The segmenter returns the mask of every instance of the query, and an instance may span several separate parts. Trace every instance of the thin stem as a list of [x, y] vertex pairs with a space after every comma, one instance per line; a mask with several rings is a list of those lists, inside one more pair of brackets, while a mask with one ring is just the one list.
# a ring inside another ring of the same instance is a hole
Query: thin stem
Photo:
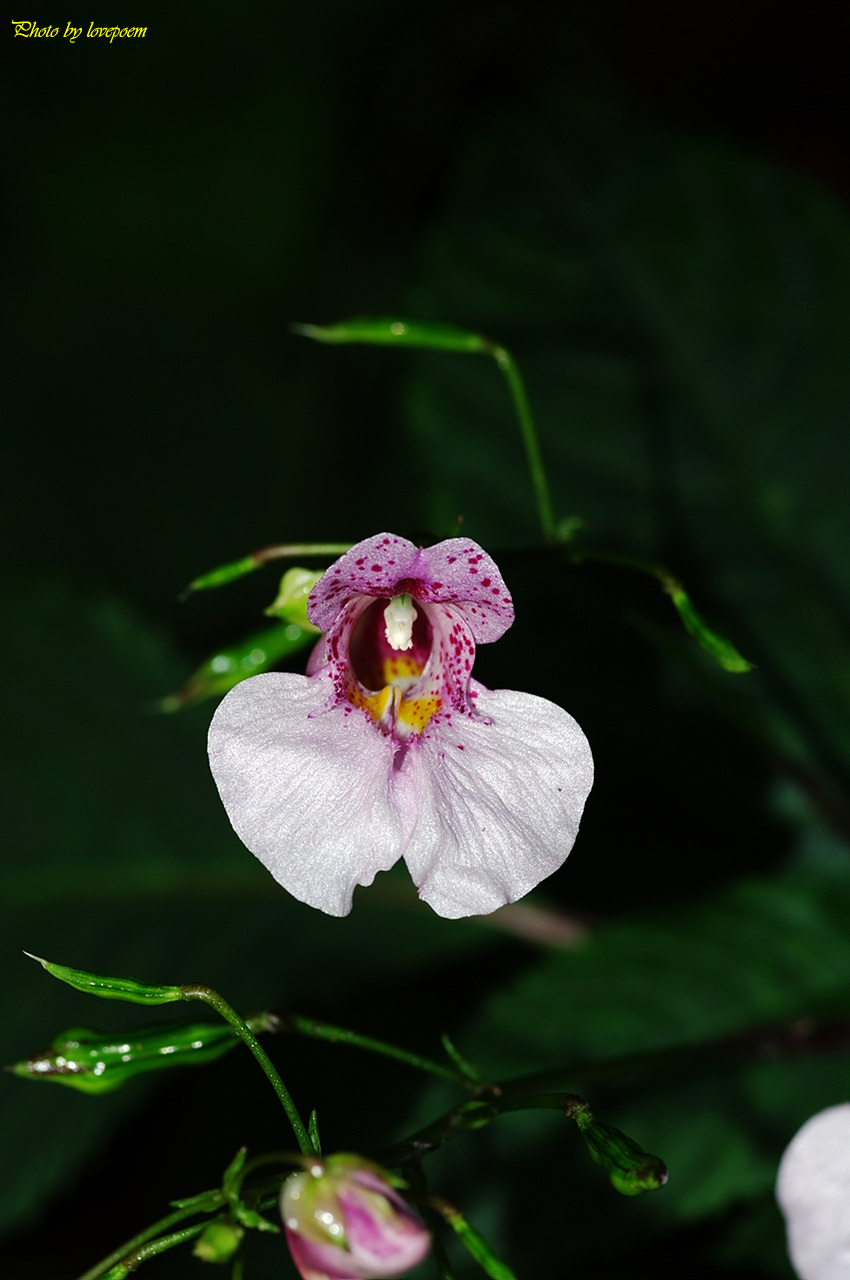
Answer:
[[431, 1233], [432, 1245], [432, 1257], [438, 1272], [439, 1280], [455, 1280], [446, 1250], [438, 1231], [441, 1221], [440, 1217], [428, 1201], [428, 1189], [424, 1171], [420, 1163], [413, 1163], [407, 1171], [407, 1179], [412, 1192], [417, 1198], [422, 1215]]
[[505, 375], [517, 414], [531, 476], [544, 538], [547, 544], [552, 545], [558, 540], [546, 473], [526, 391], [517, 364], [504, 346], [488, 344], [499, 368]]
[[183, 998], [200, 1000], [214, 1008], [234, 1029], [256, 1058], [273, 1088], [286, 1113], [302, 1154], [312, 1156], [316, 1154], [306, 1128], [288, 1090], [274, 1065], [247, 1024], [218, 992], [204, 985], [188, 985], [181, 988]]
[[344, 1043], [400, 1061], [414, 1068], [468, 1089], [480, 1088], [480, 1082], [472, 1081], [456, 1069], [424, 1056], [350, 1030], [341, 1028], [296, 1014], [288, 1014], [280, 1020], [280, 1029], [333, 1043]]
[[[156, 1222], [116, 1249], [110, 1254], [80, 1276], [77, 1280], [96, 1280], [104, 1275], [113, 1267], [123, 1262], [129, 1257], [134, 1256], [156, 1236], [199, 1212], [195, 1206], [179, 1209]], [[215, 1207], [213, 1201], [218, 1195], [218, 1204], [224, 1206], [225, 1200], [222, 1193], [210, 1193], [210, 1208]], [[200, 1224], [200, 1230], [206, 1224]]]
[[730, 1034], [713, 1040], [585, 1063], [576, 1062], [494, 1085], [486, 1095], [467, 1100], [376, 1157], [383, 1164], [396, 1167], [419, 1161], [454, 1137], [485, 1126], [504, 1113], [532, 1109], [563, 1110], [583, 1103], [579, 1096], [563, 1087], [567, 1079], [584, 1083], [694, 1065], [733, 1065], [742, 1061], [791, 1058], [804, 1054], [847, 1052], [850, 1045], [850, 1020], [838, 1019], [812, 1023], [807, 1020]]
[[140, 1264], [176, 1246], [194, 1238], [201, 1234], [207, 1224], [203, 1222], [190, 1227], [184, 1228], [169, 1235], [155, 1240], [144, 1246], [133, 1254], [121, 1259], [122, 1263], [131, 1271], [136, 1270]]
[[571, 564], [578, 565], [590, 561], [633, 570], [656, 578], [664, 590], [670, 595], [680, 585], [674, 574], [664, 565], [640, 556], [592, 549], [582, 549], [565, 553]]
[[514, 1111], [537, 1109], [563, 1111], [566, 1100], [576, 1096], [565, 1092], [528, 1094], [520, 1096], [507, 1096], [495, 1086], [493, 1090], [486, 1098], [471, 1099], [450, 1110], [400, 1143], [380, 1153], [377, 1158], [380, 1163], [394, 1167], [410, 1165], [436, 1150], [450, 1139], [468, 1131], [480, 1129], [502, 1114]]
[[351, 548], [352, 543], [343, 543], [328, 542], [324, 543], [301, 543], [275, 544], [258, 549], [251, 553], [251, 557], [259, 565], [274, 559], [299, 557], [304, 556], [340, 556]]
[[317, 341], [331, 343], [361, 343], [399, 346], [469, 354], [474, 353], [491, 355], [505, 375], [518, 417], [536, 497], [539, 515], [546, 543], [553, 546], [558, 540], [541, 452], [524, 386], [517, 366], [507, 349], [484, 336], [449, 324], [378, 317], [356, 317], [326, 327], [302, 323], [290, 325], [291, 330]]

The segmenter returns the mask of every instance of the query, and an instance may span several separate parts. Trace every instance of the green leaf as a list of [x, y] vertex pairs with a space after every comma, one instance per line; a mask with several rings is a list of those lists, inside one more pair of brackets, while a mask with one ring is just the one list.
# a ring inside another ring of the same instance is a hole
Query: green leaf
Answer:
[[288, 620], [284, 625], [263, 628], [234, 645], [218, 650], [195, 670], [173, 693], [159, 700], [154, 706], [161, 712], [174, 712], [224, 694], [244, 679], [270, 669], [274, 664], [292, 656], [316, 642], [317, 630], [308, 623], [303, 626]]
[[689, 597], [679, 586], [670, 591], [671, 599], [685, 627], [707, 653], [714, 657], [723, 669], [735, 673], [742, 673], [752, 669], [753, 665], [742, 656], [732, 641], [711, 629], [694, 607]]

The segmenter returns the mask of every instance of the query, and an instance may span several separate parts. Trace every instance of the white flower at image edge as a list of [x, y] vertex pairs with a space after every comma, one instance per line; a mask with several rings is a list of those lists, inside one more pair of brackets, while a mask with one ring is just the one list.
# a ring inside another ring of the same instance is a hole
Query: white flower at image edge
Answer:
[[800, 1280], [848, 1280], [850, 1276], [850, 1102], [827, 1109], [811, 1117], [795, 1135], [782, 1157], [776, 1187], [777, 1198], [786, 1220], [788, 1252]]
[[241, 840], [295, 898], [334, 916], [350, 912], [353, 892], [403, 856], [421, 898], [444, 918], [487, 914], [521, 897], [561, 866], [572, 848], [593, 776], [592, 756], [583, 732], [566, 711], [539, 696], [513, 691], [490, 691], [471, 677], [476, 645], [497, 640], [513, 623], [511, 597], [493, 560], [468, 539], [450, 539], [424, 549], [392, 534], [381, 534], [357, 544], [326, 571], [310, 595], [308, 618], [325, 633], [310, 658], [306, 674], [266, 673], [244, 680], [226, 695], [213, 717], [208, 737], [210, 766], [228, 817]]

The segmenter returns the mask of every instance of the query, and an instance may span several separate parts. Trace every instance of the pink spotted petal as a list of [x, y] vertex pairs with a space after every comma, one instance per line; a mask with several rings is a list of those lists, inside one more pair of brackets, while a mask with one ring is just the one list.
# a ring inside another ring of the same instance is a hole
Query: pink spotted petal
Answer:
[[394, 865], [407, 843], [416, 814], [405, 801], [406, 787], [393, 788], [394, 743], [378, 731], [365, 714], [347, 706], [328, 707], [333, 692], [330, 677], [322, 674], [309, 678], [287, 673], [266, 673], [240, 683], [223, 699], [211, 722], [208, 743], [211, 770], [230, 821], [240, 839], [294, 897], [331, 915], [344, 916], [351, 910], [354, 886], [371, 884], [377, 872]]
[[593, 781], [593, 761], [587, 741], [578, 724], [562, 708], [537, 696], [513, 691], [489, 691], [473, 680], [478, 720], [455, 715], [407, 756], [403, 767], [417, 793], [419, 809], [415, 830], [404, 856], [420, 895], [439, 915], [450, 918], [487, 914], [522, 897], [561, 866], [575, 842], [583, 807]]
[[498, 639], [513, 622], [514, 612], [510, 595], [495, 563], [480, 546], [468, 539], [450, 539], [426, 548], [419, 548], [407, 540], [384, 532], [357, 544], [330, 567], [311, 593], [308, 613], [311, 621], [325, 631], [330, 631], [344, 607], [359, 596], [375, 598], [388, 597], [404, 592], [430, 603], [443, 603], [461, 606], [475, 640], [482, 644]]

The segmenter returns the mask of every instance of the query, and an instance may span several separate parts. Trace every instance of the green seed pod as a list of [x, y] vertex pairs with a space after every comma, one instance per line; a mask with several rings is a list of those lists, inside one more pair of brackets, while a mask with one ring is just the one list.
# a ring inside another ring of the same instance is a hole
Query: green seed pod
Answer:
[[131, 978], [98, 975], [54, 963], [28, 953], [24, 953], [40, 964], [50, 974], [78, 990], [107, 999], [117, 999], [140, 1004], [161, 1004], [175, 1002], [184, 999], [183, 988], [176, 986], [162, 986], [141, 983]]
[[[241, 1042], [236, 1033], [226, 1024], [198, 1024], [180, 1026], [176, 1024], [143, 1028], [129, 1033], [103, 1033], [83, 1028], [72, 1028], [56, 1037], [47, 1051], [15, 1064], [8, 1070], [22, 1078], [50, 1081], [67, 1085], [83, 1092], [97, 1094], [112, 1091], [139, 1075], [180, 1065], [202, 1065], [217, 1059]], [[276, 1020], [270, 1015], [264, 1014], [248, 1020], [254, 1034], [273, 1028]]]
[[614, 1127], [596, 1119], [586, 1103], [567, 1104], [566, 1114], [576, 1122], [593, 1160], [604, 1168], [613, 1187], [623, 1195], [632, 1196], [660, 1188], [667, 1181], [667, 1168], [659, 1158], [644, 1151], [636, 1142]]

